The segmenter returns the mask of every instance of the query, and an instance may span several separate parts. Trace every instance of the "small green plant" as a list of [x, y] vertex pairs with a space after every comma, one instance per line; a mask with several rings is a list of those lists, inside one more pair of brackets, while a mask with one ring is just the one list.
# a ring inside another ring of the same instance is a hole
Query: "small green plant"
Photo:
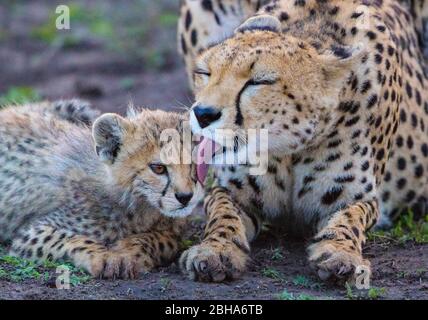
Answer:
[[70, 284], [75, 287], [88, 282], [91, 278], [91, 276], [87, 274], [80, 274], [72, 273], [70, 276]]
[[4, 270], [1, 266], [0, 269], [0, 279], [2, 279], [6, 278], [8, 273], [6, 272], [8, 271]]
[[428, 214], [424, 220], [417, 222], [414, 218], [413, 212], [409, 211], [405, 216], [404, 214], [392, 229], [387, 231], [375, 231], [369, 233], [369, 239], [374, 241], [377, 240], [385, 240], [394, 241], [400, 243], [404, 243], [408, 241], [413, 241], [420, 244], [428, 243]]
[[296, 276], [293, 280], [293, 284], [297, 286], [305, 287], [306, 288], [310, 286], [310, 280], [304, 276], [300, 275], [298, 276]]
[[423, 274], [424, 276], [426, 272], [427, 274], [427, 269], [423, 268], [418, 268], [416, 271], [416, 275], [419, 277], [423, 276]]
[[[92, 278], [84, 270], [74, 267], [71, 263], [54, 262], [47, 260], [38, 264], [22, 258], [2, 254], [5, 252], [0, 246], [0, 279], [8, 280], [14, 282], [21, 282], [28, 279], [42, 280], [47, 281], [50, 279], [52, 273], [55, 272], [58, 267], [62, 266], [68, 268], [70, 272], [70, 283], [73, 287], [87, 282]], [[52, 275], [56, 277], [56, 274]]]
[[55, 264], [55, 268], [59, 266], [65, 267], [69, 269], [70, 273], [70, 284], [73, 286], [77, 286], [88, 282], [91, 278], [92, 277], [81, 268], [76, 267], [72, 264], [67, 262], [59, 262]]
[[181, 241], [181, 247], [184, 251], [185, 250], [191, 247], [191, 245], [192, 247], [194, 243], [195, 242], [189, 239], [185, 239]]
[[270, 267], [265, 267], [261, 272], [263, 276], [276, 280], [279, 280], [284, 281], [284, 277], [282, 273], [275, 269]]
[[371, 287], [370, 289], [366, 290], [359, 290], [356, 294], [353, 290], [352, 286], [347, 282], [345, 284], [346, 293], [346, 297], [351, 300], [360, 299], [369, 299], [374, 300], [379, 299], [387, 295], [387, 291], [385, 288]]
[[212, 188], [213, 184], [214, 186], [215, 179], [214, 170], [211, 168], [210, 168], [207, 174], [207, 176], [205, 182], [205, 188], [208, 189]]
[[300, 287], [313, 289], [316, 290], [320, 290], [323, 285], [323, 284], [316, 282], [315, 282], [308, 278], [302, 275], [297, 275], [293, 280], [293, 284]]
[[272, 250], [272, 254], [271, 259], [274, 261], [282, 260], [284, 257], [280, 249], [278, 248], [276, 248]]
[[[79, 27], [84, 28], [87, 32], [99, 37], [107, 39], [111, 39], [115, 36], [114, 27], [110, 21], [105, 19], [103, 13], [95, 10], [85, 8], [78, 4], [69, 4], [70, 14], [70, 20], [72, 24], [79, 25]], [[73, 33], [74, 29], [68, 30], [58, 30], [56, 26], [57, 15], [53, 10], [47, 20], [42, 24], [34, 28], [31, 32], [31, 36], [35, 39], [42, 41], [48, 44], [56, 44], [60, 46], [69, 47], [76, 45], [80, 41], [78, 33]]]
[[351, 285], [347, 282], [345, 283], [346, 293], [346, 297], [351, 300], [353, 300], [357, 298], [357, 297], [354, 293]]
[[32, 88], [23, 86], [24, 87], [13, 87], [9, 88], [5, 94], [0, 96], [0, 108], [8, 105], [15, 104], [23, 104], [28, 102], [32, 102], [39, 101], [41, 98], [38, 92]]
[[385, 288], [381, 288], [373, 287], [368, 290], [367, 295], [369, 299], [375, 300], [385, 296], [387, 292]]
[[170, 281], [172, 280], [167, 278], [161, 277], [160, 281], [161, 287], [161, 291], [164, 292], [168, 289], [172, 282]]
[[4, 264], [11, 267], [11, 270], [3, 269], [2, 278], [10, 280], [14, 282], [20, 282], [27, 279], [39, 279], [41, 276], [40, 272], [37, 269], [37, 265], [30, 261], [24, 259], [6, 255], [0, 257], [0, 263]]
[[292, 293], [289, 292], [285, 289], [283, 292], [278, 295], [278, 299], [283, 300], [316, 300], [317, 298], [313, 296], [306, 294], [302, 294], [296, 295]]

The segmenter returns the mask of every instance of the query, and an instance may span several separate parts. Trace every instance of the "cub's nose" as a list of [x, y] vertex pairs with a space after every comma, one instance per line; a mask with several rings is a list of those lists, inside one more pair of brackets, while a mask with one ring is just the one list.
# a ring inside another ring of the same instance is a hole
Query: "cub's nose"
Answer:
[[194, 114], [198, 121], [201, 128], [203, 128], [207, 127], [214, 122], [218, 120], [222, 116], [222, 112], [212, 107], [208, 107], [196, 106], [193, 110]]
[[175, 193], [175, 196], [178, 201], [183, 205], [185, 206], [186, 205], [189, 203], [193, 196], [193, 193]]

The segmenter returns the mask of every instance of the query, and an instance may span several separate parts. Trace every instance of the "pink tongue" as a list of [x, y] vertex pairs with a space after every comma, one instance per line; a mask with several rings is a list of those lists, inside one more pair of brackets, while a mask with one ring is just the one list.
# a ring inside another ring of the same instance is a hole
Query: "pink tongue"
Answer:
[[197, 177], [199, 182], [203, 185], [207, 176], [209, 168], [209, 164], [210, 164], [213, 156], [217, 150], [221, 148], [217, 143], [210, 139], [203, 137], [197, 148]]

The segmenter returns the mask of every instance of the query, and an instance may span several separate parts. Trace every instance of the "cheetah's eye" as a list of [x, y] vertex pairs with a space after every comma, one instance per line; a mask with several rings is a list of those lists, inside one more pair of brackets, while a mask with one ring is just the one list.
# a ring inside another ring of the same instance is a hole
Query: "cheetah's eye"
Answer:
[[166, 166], [159, 164], [150, 164], [149, 166], [152, 171], [156, 174], [161, 175], [165, 174], [167, 171]]
[[195, 75], [200, 75], [207, 76], [207, 77], [211, 76], [211, 73], [202, 69], [196, 69], [194, 72]]
[[267, 85], [272, 85], [276, 83], [279, 80], [273, 79], [252, 79], [247, 82], [248, 87], [249, 86]]
[[196, 69], [194, 73], [194, 82], [195, 88], [201, 88], [207, 85], [209, 81], [209, 79], [211, 75], [210, 73], [204, 70], [200, 69]]

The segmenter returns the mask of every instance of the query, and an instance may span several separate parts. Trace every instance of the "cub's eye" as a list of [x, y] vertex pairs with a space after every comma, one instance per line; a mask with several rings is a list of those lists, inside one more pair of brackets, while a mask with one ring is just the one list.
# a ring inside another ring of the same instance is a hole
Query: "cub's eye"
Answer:
[[156, 174], [161, 175], [165, 174], [167, 171], [166, 166], [159, 164], [150, 164], [149, 166], [152, 171]]

